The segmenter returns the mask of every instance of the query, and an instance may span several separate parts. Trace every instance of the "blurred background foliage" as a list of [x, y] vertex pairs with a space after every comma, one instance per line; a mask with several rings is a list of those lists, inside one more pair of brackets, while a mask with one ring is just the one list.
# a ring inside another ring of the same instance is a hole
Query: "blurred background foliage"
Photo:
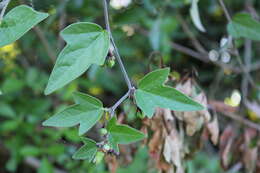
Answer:
[[[80, 139], [77, 134], [76, 127], [59, 129], [42, 127], [41, 123], [50, 116], [72, 103], [72, 92], [77, 91], [85, 92], [101, 99], [107, 107], [111, 106], [127, 89], [118, 66], [112, 68], [94, 66], [84, 75], [56, 93], [49, 96], [44, 96], [43, 91], [56, 58], [65, 43], [59, 36], [59, 31], [69, 24], [79, 21], [94, 22], [104, 26], [102, 0], [12, 0], [8, 10], [20, 4], [32, 5], [37, 10], [50, 13], [50, 17], [13, 44], [0, 48], [0, 88], [2, 92], [0, 99], [0, 173], [15, 172], [27, 173], [34, 172], [44, 173], [61, 172], [79, 173], [88, 172], [108, 172], [107, 164], [103, 163], [96, 165], [83, 161], [72, 160], [71, 156], [80, 145]], [[217, 0], [200, 0], [199, 5], [202, 22], [207, 32], [203, 33], [197, 30], [193, 24], [189, 14], [190, 0], [126, 0], [121, 4], [115, 0], [110, 2], [111, 14], [110, 18], [114, 37], [132, 80], [136, 83], [150, 69], [157, 69], [161, 58], [165, 66], [169, 66], [172, 70], [172, 76], [178, 80], [188, 73], [194, 74], [199, 85], [205, 92], [210, 99], [216, 99], [232, 106], [232, 91], [237, 91], [238, 97], [233, 97], [235, 101], [239, 100], [241, 90], [240, 85], [242, 79], [241, 75], [207, 62], [201, 61], [174, 49], [173, 43], [177, 43], [193, 49], [192, 37], [198, 39], [205, 48], [206, 52], [219, 47], [220, 38], [227, 36], [226, 27], [227, 21]], [[149, 155], [148, 149], [140, 143], [134, 146], [134, 152], [125, 152], [117, 159], [121, 160], [117, 173], [144, 172], [157, 172], [153, 165], [148, 165]], [[185, 164], [188, 173], [217, 173], [224, 172], [220, 167], [220, 161], [217, 153], [218, 149], [208, 145], [204, 151], [199, 152]], [[128, 115], [126, 120], [131, 126], [140, 128], [141, 117], [136, 115], [136, 109], [130, 102], [126, 102], [117, 113], [124, 112]], [[226, 4], [232, 14], [245, 10], [245, 0], [228, 0]], [[259, 118], [254, 111], [247, 110], [241, 110], [250, 121], [259, 122]], [[260, 91], [251, 88], [248, 94], [251, 100], [260, 101]], [[252, 62], [257, 61], [260, 50], [260, 42], [254, 44]], [[260, 85], [259, 71], [252, 74], [256, 81], [256, 85]], [[221, 128], [225, 127], [231, 120], [222, 117]], [[259, 14], [260, 1], [253, 1], [254, 7]], [[244, 40], [236, 40], [236, 44], [241, 50]], [[95, 136], [96, 129], [93, 129], [87, 136]], [[232, 58], [228, 64], [235, 65], [237, 60]], [[124, 153], [131, 155], [130, 160]], [[239, 106], [240, 102], [233, 106]]]

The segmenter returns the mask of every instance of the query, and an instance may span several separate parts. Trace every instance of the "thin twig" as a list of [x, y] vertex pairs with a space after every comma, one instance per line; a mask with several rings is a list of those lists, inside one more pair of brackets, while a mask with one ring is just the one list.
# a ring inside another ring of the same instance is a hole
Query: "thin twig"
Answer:
[[243, 118], [239, 115], [237, 115], [232, 113], [220, 112], [227, 117], [228, 117], [238, 122], [247, 126], [255, 129], [259, 131], [260, 131], [260, 125], [256, 123], [252, 122], [249, 120]]
[[[65, 28], [66, 24], [67, 15], [66, 8], [69, 2], [69, 0], [61, 0], [61, 2], [59, 6], [57, 15], [56, 17], [60, 16], [58, 17], [60, 17], [59, 22], [59, 30], [63, 30]], [[60, 50], [65, 46], [65, 42], [62, 38], [60, 34], [59, 36], [57, 44], [58, 51], [59, 50]]]
[[109, 22], [109, 18], [108, 5], [106, 0], [103, 0], [104, 15], [105, 19], [106, 30], [108, 31], [111, 43], [114, 49], [112, 53], [114, 53], [124, 77], [126, 83], [128, 87], [128, 92], [115, 103], [109, 110], [110, 115], [113, 116], [114, 116], [115, 111], [120, 104], [126, 99], [130, 96], [135, 89], [131, 82], [124, 65], [121, 58], [117, 47], [114, 41], [111, 30]]
[[249, 120], [242, 117], [241, 115], [233, 113], [229, 111], [227, 111], [227, 108], [223, 108], [223, 110], [218, 108], [211, 103], [209, 103], [207, 107], [208, 107], [208, 109], [221, 113], [221, 115], [223, 115], [236, 121], [242, 124], [255, 129], [259, 131], [260, 133], [260, 125]]
[[181, 15], [177, 14], [176, 16], [179, 21], [180, 22], [184, 32], [185, 32], [191, 41], [195, 49], [201, 53], [207, 53], [206, 49], [202, 46], [198, 39], [194, 36], [193, 32], [190, 30], [188, 25], [184, 19], [183, 19]]
[[[214, 62], [209, 60], [208, 54], [201, 53], [194, 50], [190, 48], [184, 46], [175, 42], [171, 42], [171, 47], [177, 51], [178, 51], [191, 57], [201, 61], [205, 63], [210, 63], [220, 67], [224, 69], [229, 70], [233, 72], [238, 74], [243, 73], [243, 70], [240, 68], [232, 65], [219, 62]], [[258, 62], [253, 63], [249, 69], [245, 67], [244, 71], [250, 72], [255, 71], [260, 69], [260, 61], [256, 61]], [[149, 32], [138, 25], [134, 25], [134, 27], [136, 30], [137, 31], [146, 36], [147, 36]]]
[[260, 62], [259, 61], [255, 62], [254, 64], [252, 64], [250, 69], [246, 69], [248, 72], [253, 71], [259, 70], [260, 68]]
[[254, 81], [249, 72], [247, 69], [251, 68], [246, 66], [245, 66], [242, 61], [242, 59], [239, 52], [237, 48], [236, 48], [235, 52], [238, 63], [242, 70], [242, 74], [243, 72], [244, 74], [247, 78], [247, 79], [252, 86], [257, 89], [260, 90], [260, 89]]
[[[245, 45], [245, 49], [244, 56], [245, 60], [244, 61], [246, 62], [244, 62], [247, 69], [250, 69], [251, 65], [252, 48], [252, 41], [247, 39], [246, 38]], [[246, 103], [247, 101], [248, 91], [249, 79], [247, 74], [245, 74], [244, 73], [243, 78], [241, 85], [241, 89], [243, 94], [244, 99], [243, 97], [243, 102]]]
[[[235, 46], [235, 53], [239, 66], [241, 67], [242, 71], [247, 78], [247, 79], [252, 86], [257, 89], [260, 90], [260, 88], [256, 85], [249, 72], [247, 66], [246, 68], [242, 61], [242, 59], [240, 55], [239, 51]], [[231, 16], [228, 11], [223, 1], [224, 0], [219, 0], [221, 6], [224, 11], [226, 17], [229, 23], [230, 21], [231, 23], [232, 18], [231, 20]]]
[[224, 70], [221, 68], [219, 69], [218, 70], [218, 71], [215, 77], [214, 78], [214, 79], [209, 88], [209, 92], [208, 97], [211, 99], [215, 99], [215, 96], [218, 89], [220, 89], [220, 83], [223, 78], [224, 74]]
[[43, 31], [37, 26], [32, 30], [34, 30], [36, 34], [39, 38], [41, 42], [42, 42], [45, 49], [49, 57], [54, 64], [56, 57], [54, 50], [51, 47], [48, 41], [45, 36]]
[[115, 103], [109, 110], [110, 115], [113, 116], [114, 116], [115, 111], [119, 105], [129, 97], [131, 93], [131, 90], [127, 90], [129, 91]]
[[219, 2], [223, 10], [225, 15], [229, 22], [232, 20], [230, 15], [223, 1], [224, 0], [219, 0]]
[[[64, 29], [66, 25], [66, 21], [67, 15], [66, 11], [64, 10], [60, 17], [59, 22], [59, 30], [63, 30]], [[60, 50], [64, 47], [65, 43], [65, 42], [60, 35], [58, 39], [57, 46], [58, 50]]]
[[8, 6], [8, 4], [9, 4], [11, 0], [6, 0], [2, 2], [3, 4], [2, 3], [3, 7], [0, 15], [0, 20], [1, 22], [3, 18], [6, 10]]
[[176, 50], [185, 54], [193, 57], [199, 60], [204, 62], [209, 63], [210, 61], [207, 55], [206, 54], [202, 54], [191, 49], [179, 44], [175, 42], [171, 42], [171, 47]]
[[114, 41], [111, 31], [109, 22], [109, 18], [108, 5], [106, 0], [103, 0], [104, 13], [105, 19], [106, 28], [109, 34], [112, 45], [114, 48], [114, 50], [115, 56], [119, 64], [121, 70], [123, 74], [124, 78], [129, 90], [132, 90], [133, 88], [133, 86], [128, 75], [121, 58], [117, 47]]
[[219, 62], [215, 62], [211, 61], [210, 60], [207, 54], [203, 54], [195, 51], [189, 48], [183, 46], [177, 43], [173, 42], [171, 42], [171, 44], [172, 48], [180, 52], [190, 56], [191, 57], [195, 58], [203, 62], [207, 63], [211, 63], [224, 69], [230, 70], [236, 73], [241, 73], [241, 69], [239, 68], [234, 67], [231, 65]]

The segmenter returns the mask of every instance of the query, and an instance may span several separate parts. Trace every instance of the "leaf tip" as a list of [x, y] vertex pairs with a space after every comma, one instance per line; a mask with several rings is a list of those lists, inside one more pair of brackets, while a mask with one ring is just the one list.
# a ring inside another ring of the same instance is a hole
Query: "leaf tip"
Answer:
[[44, 95], [49, 95], [53, 92], [56, 90], [50, 88], [49, 85], [50, 84], [48, 84], [44, 91]]
[[80, 160], [77, 155], [77, 152], [72, 155], [72, 159], [76, 160]]
[[83, 134], [84, 136], [84, 132], [85, 133], [90, 129], [88, 128], [89, 129], [83, 128], [82, 124], [79, 125], [79, 127], [78, 134], [81, 138]]
[[50, 94], [50, 92], [46, 89], [45, 88], [44, 95], [46, 95], [46, 96]]
[[42, 122], [42, 126], [49, 126], [48, 120], [46, 120]]
[[52, 118], [54, 117], [51, 117], [46, 120], [42, 122], [42, 126], [55, 126], [55, 124], [53, 124], [53, 119]]
[[201, 104], [196, 101], [193, 100], [194, 102], [193, 106], [193, 110], [191, 111], [200, 111], [205, 109], [205, 106]]

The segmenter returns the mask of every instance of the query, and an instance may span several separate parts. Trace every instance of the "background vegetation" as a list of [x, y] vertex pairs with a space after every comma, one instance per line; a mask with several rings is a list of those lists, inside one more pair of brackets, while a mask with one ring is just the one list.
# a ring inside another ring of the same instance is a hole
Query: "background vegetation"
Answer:
[[[195, 90], [207, 97], [205, 102], [210, 110], [199, 115], [191, 115], [187, 118], [181, 114], [178, 120], [191, 129], [181, 131], [180, 127], [169, 127], [177, 131], [181, 138], [172, 138], [167, 143], [167, 122], [174, 120], [166, 119], [166, 124], [160, 124], [165, 121], [160, 119], [161, 114], [166, 115], [159, 110], [153, 120], [147, 120], [142, 114], [131, 102], [125, 101], [117, 112], [119, 121], [140, 129], [148, 134], [148, 139], [139, 143], [120, 147], [121, 153], [119, 157], [108, 156], [99, 164], [95, 164], [84, 161], [73, 160], [72, 155], [82, 143], [77, 134], [77, 127], [71, 128], [51, 128], [43, 127], [41, 123], [56, 112], [73, 103], [71, 94], [76, 90], [88, 93], [100, 99], [107, 107], [111, 106], [128, 90], [117, 64], [112, 68], [93, 66], [82, 76], [51, 96], [45, 96], [43, 92], [58, 54], [65, 44], [59, 35], [60, 30], [72, 23], [79, 21], [85, 21], [97, 23], [104, 27], [104, 18], [101, 0], [12, 0], [8, 7], [8, 10], [20, 4], [26, 4], [32, 6], [39, 11], [48, 12], [50, 16], [20, 39], [13, 44], [0, 48], [0, 87], [2, 94], [0, 98], [0, 173], [15, 172], [27, 173], [34, 172], [44, 173], [61, 172], [79, 173], [88, 172], [145, 172], [172, 171], [177, 167], [176, 173], [182, 169], [189, 173], [218, 173], [222, 172], [235, 173], [247, 173], [260, 171], [260, 162], [258, 154], [260, 122], [260, 94], [259, 89], [260, 85], [259, 68], [260, 42], [243, 39], [235, 39], [233, 47], [228, 50], [231, 57], [223, 56], [216, 61], [212, 54], [212, 50], [221, 51], [220, 39], [228, 38], [227, 29], [228, 20], [221, 5], [218, 0], [200, 0], [198, 4], [202, 23], [206, 32], [199, 31], [200, 27], [196, 27], [190, 14], [191, 2], [187, 0], [111, 0], [110, 4], [111, 12], [110, 16], [112, 31], [122, 57], [131, 78], [135, 83], [149, 71], [163, 66], [172, 68], [169, 84], [189, 93]], [[232, 16], [239, 12], [246, 12], [252, 15], [255, 19], [259, 21], [260, 1], [255, 0], [230, 0], [225, 2], [228, 12]], [[174, 157], [167, 160], [167, 154], [163, 153], [167, 147], [165, 142], [178, 151], [168, 149], [169, 153], [173, 152]], [[98, 133], [98, 125], [86, 134], [95, 139]], [[206, 123], [201, 121], [200, 116], [209, 116], [210, 121]], [[241, 56], [240, 60], [234, 47], [238, 48]], [[211, 50], [211, 57], [207, 56]], [[249, 70], [248, 74], [243, 69]], [[176, 152], [181, 155], [176, 157]], [[189, 120], [196, 122], [192, 124]]]

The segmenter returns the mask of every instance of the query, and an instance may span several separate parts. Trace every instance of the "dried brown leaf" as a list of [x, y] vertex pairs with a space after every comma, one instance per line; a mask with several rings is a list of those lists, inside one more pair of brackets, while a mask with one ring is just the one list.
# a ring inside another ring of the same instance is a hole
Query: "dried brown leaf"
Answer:
[[108, 165], [109, 171], [112, 173], [116, 173], [116, 171], [118, 167], [118, 163], [116, 157], [111, 155], [106, 155], [105, 160]]
[[221, 165], [225, 170], [228, 169], [230, 162], [231, 162], [230, 158], [232, 143], [233, 145], [235, 135], [234, 132], [234, 130], [232, 126], [227, 126], [221, 135], [220, 138], [220, 145], [219, 143], [220, 151]]
[[183, 115], [184, 122], [186, 123], [186, 132], [188, 136], [192, 136], [194, 135], [196, 131], [200, 130], [204, 122], [204, 119], [199, 112], [184, 112]]
[[207, 108], [208, 107], [208, 103], [207, 98], [204, 92], [201, 92], [201, 93], [197, 95], [194, 99], [205, 107], [205, 109], [197, 112], [201, 113], [199, 114], [204, 117], [204, 122], [206, 123], [210, 121], [211, 117], [211, 116]]
[[231, 149], [233, 142], [233, 138], [230, 138], [227, 142], [226, 146], [225, 146], [223, 151], [221, 153], [221, 164], [224, 169], [228, 169], [229, 166], [231, 161], [231, 157], [230, 157], [232, 153], [231, 154]]
[[164, 149], [163, 154], [165, 159], [168, 163], [172, 163], [175, 165], [176, 169], [176, 173], [184, 173], [184, 169], [182, 164], [183, 154], [182, 155], [183, 149], [182, 150], [183, 143], [177, 131], [176, 130], [172, 130], [169, 136], [166, 136], [164, 147]]
[[192, 81], [193, 80], [189, 79], [187, 81], [186, 80], [184, 84], [182, 84], [180, 83], [176, 85], [176, 89], [189, 96], [191, 96], [193, 91]]
[[248, 173], [253, 173], [255, 171], [257, 162], [258, 153], [258, 149], [257, 145], [252, 146], [251, 144], [253, 139], [255, 138], [257, 134], [255, 130], [251, 129], [246, 129], [244, 134], [245, 142], [243, 156], [243, 161], [245, 165], [245, 167]]
[[214, 115], [212, 122], [208, 123], [207, 125], [207, 129], [211, 137], [212, 138], [210, 138], [214, 145], [217, 145], [218, 144], [219, 134], [219, 128], [217, 116], [218, 115]]

